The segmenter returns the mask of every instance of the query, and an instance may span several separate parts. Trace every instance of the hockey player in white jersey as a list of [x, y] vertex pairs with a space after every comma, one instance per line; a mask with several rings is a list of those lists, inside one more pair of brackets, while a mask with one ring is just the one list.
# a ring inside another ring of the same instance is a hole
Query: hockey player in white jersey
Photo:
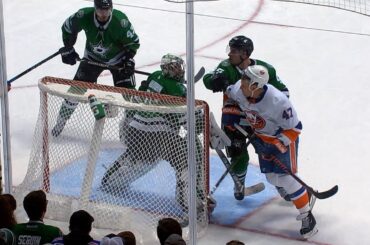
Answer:
[[297, 160], [299, 136], [302, 125], [292, 104], [285, 94], [275, 88], [267, 83], [269, 78], [268, 72], [266, 68], [260, 65], [253, 65], [244, 70], [241, 80], [227, 88], [226, 93], [228, 97], [236, 101], [245, 114], [247, 119], [254, 131], [256, 137], [252, 137], [252, 143], [258, 155], [261, 172], [265, 174], [268, 182], [277, 187], [283, 187], [288, 193], [290, 198], [300, 214], [296, 220], [302, 220], [302, 226], [300, 230], [301, 235], [305, 238], [309, 238], [317, 232], [316, 221], [312, 213], [312, 203], [315, 201], [310, 196], [306, 189], [290, 175], [285, 173], [274, 161], [278, 161], [283, 164], [295, 174], [297, 171]]

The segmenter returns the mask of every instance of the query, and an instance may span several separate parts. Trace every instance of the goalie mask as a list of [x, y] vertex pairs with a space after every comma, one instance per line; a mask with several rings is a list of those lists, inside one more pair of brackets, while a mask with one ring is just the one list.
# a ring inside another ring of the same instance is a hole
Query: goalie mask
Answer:
[[185, 66], [184, 60], [182, 58], [175, 55], [169, 54], [167, 54], [162, 57], [161, 61], [161, 65], [160, 65], [163, 75], [167, 77], [172, 78], [181, 82], [184, 82]]

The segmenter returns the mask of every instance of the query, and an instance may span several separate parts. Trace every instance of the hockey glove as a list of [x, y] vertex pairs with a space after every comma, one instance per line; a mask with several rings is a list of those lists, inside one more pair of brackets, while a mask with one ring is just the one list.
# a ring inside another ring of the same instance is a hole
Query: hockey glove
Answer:
[[291, 142], [289, 138], [283, 134], [278, 134], [276, 140], [274, 140], [274, 144], [281, 153], [285, 153], [288, 149], [287, 147]]
[[149, 87], [149, 82], [147, 80], [143, 80], [141, 83], [140, 87], [139, 88], [140, 91], [147, 91], [147, 90]]
[[127, 77], [129, 77], [133, 75], [135, 70], [135, 62], [133, 58], [124, 58], [118, 65], [120, 68], [120, 73], [124, 74]]
[[60, 51], [62, 59], [62, 62], [66, 64], [72, 65], [76, 64], [76, 61], [80, 59], [79, 55], [78, 54], [73, 47], [63, 47], [58, 51]]
[[212, 149], [222, 149], [226, 146], [230, 146], [231, 145], [231, 141], [228, 136], [224, 133], [218, 125], [214, 117], [212, 111], [210, 114], [210, 144]]
[[222, 73], [215, 73], [212, 77], [212, 91], [214, 92], [218, 92], [225, 91], [228, 86], [230, 85], [228, 80], [226, 76]]

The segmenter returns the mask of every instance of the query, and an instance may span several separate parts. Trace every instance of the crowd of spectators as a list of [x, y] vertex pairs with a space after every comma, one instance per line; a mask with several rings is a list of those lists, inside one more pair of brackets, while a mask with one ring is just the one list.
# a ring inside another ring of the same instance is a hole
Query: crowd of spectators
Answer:
[[[48, 203], [45, 192], [41, 190], [36, 190], [29, 193], [24, 197], [23, 206], [28, 217], [29, 221], [25, 223], [18, 223], [14, 213], [17, 207], [17, 203], [14, 197], [9, 194], [0, 194], [0, 245], [39, 245], [44, 244], [51, 245], [136, 245], [136, 239], [134, 234], [130, 231], [123, 231], [117, 234], [108, 234], [100, 240], [94, 240], [90, 235], [94, 220], [93, 216], [85, 210], [78, 210], [71, 215], [69, 222], [69, 233], [65, 234], [57, 227], [45, 224], [43, 220], [46, 212]], [[172, 218], [163, 218], [158, 221], [157, 228], [157, 236], [160, 245], [187, 245], [182, 236], [182, 228], [179, 222]], [[236, 240], [232, 240], [225, 245], [243, 245], [244, 243]]]

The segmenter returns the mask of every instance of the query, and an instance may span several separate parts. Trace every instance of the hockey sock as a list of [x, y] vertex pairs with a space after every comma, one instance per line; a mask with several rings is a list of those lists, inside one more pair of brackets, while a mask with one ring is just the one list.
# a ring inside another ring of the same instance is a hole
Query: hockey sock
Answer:
[[238, 176], [238, 178], [243, 180], [242, 184], [244, 181], [247, 170], [249, 158], [248, 154], [242, 153], [242, 154], [236, 157], [232, 157], [231, 162], [232, 166], [236, 161], [236, 163], [232, 169], [230, 170], [233, 172]]
[[59, 116], [65, 120], [68, 120], [71, 116], [77, 107], [78, 103], [79, 102], [76, 102], [65, 99], [63, 102], [59, 112]]
[[303, 187], [302, 187], [297, 191], [289, 195], [293, 203], [296, 207], [299, 210], [300, 214], [306, 213], [309, 211], [310, 211], [309, 201], [309, 197], [307, 192], [305, 188]]

